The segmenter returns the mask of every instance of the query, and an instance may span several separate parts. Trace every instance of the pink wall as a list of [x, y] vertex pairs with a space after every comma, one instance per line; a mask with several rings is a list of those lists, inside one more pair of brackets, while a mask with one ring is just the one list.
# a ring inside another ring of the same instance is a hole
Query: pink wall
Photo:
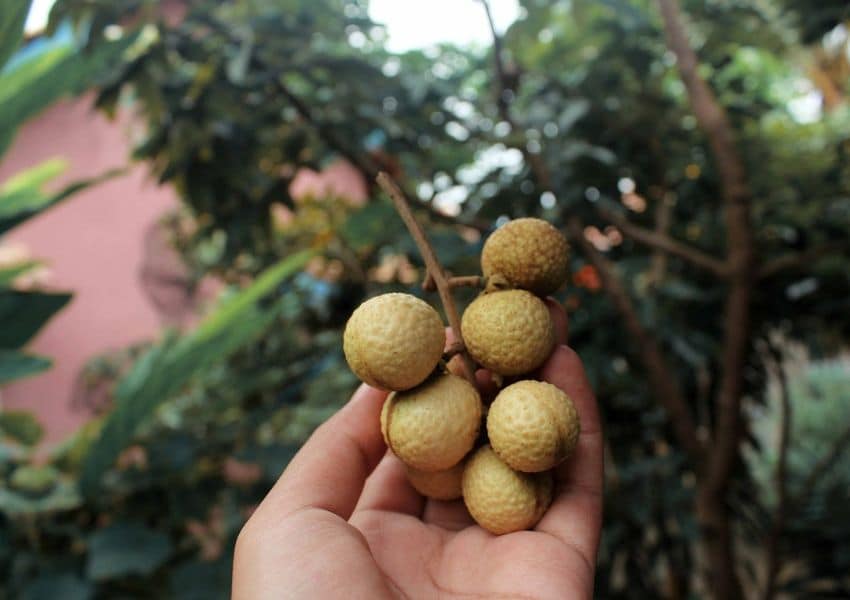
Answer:
[[[89, 416], [82, 408], [71, 408], [72, 388], [79, 371], [91, 357], [157, 336], [162, 320], [141, 287], [139, 276], [145, 237], [160, 216], [176, 205], [175, 195], [170, 188], [160, 187], [146, 177], [144, 167], [136, 166], [129, 174], [89, 189], [13, 230], [2, 242], [26, 245], [31, 255], [45, 262], [50, 272], [46, 288], [74, 292], [73, 300], [45, 327], [28, 347], [31, 351], [54, 358], [54, 366], [44, 374], [6, 386], [0, 393], [3, 408], [25, 408], [36, 412], [47, 430], [47, 443], [56, 442], [74, 430]], [[128, 164], [128, 118], [113, 124], [92, 110], [90, 96], [77, 100], [61, 102], [24, 127], [0, 167], [0, 182], [17, 171], [53, 157], [64, 157], [71, 165], [61, 182], [92, 176]]]

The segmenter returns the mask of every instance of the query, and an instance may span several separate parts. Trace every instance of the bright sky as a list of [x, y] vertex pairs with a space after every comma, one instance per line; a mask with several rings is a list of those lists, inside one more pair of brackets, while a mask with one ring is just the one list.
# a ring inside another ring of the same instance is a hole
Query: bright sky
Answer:
[[49, 12], [56, 0], [34, 0], [31, 6], [29, 14], [25, 26], [25, 31], [30, 34], [40, 32], [46, 25], [48, 20]]
[[[462, 44], [475, 43], [484, 46], [489, 45], [491, 36], [482, 4], [477, 0], [371, 0], [369, 13], [372, 19], [386, 26], [388, 35], [388, 50], [398, 52], [434, 45], [443, 42]], [[517, 0], [491, 0], [491, 9], [498, 31], [502, 32], [518, 17], [520, 9]]]
[[[489, 45], [490, 35], [483, 8], [478, 0], [371, 0], [370, 13], [372, 19], [385, 25], [389, 36], [388, 46], [391, 51], [400, 52], [415, 48], [420, 48], [443, 42], [462, 44], [476, 43], [482, 45]], [[519, 15], [518, 0], [491, 0], [491, 8], [498, 30], [502, 33]], [[56, 0], [34, 0], [26, 24], [27, 33], [39, 32], [46, 24], [50, 9]]]

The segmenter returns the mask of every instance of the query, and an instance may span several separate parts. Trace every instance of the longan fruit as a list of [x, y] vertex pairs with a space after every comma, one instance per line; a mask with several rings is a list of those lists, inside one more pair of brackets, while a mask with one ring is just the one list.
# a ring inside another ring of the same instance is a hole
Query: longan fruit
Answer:
[[566, 239], [560, 231], [544, 220], [533, 218], [521, 218], [510, 221], [491, 234], [486, 241], [482, 251], [481, 264], [484, 275], [488, 277], [498, 274], [502, 276], [514, 287], [528, 290], [538, 295], [543, 296], [554, 292], [564, 284], [568, 275], [569, 246]]
[[397, 391], [413, 388], [431, 374], [441, 359], [445, 344], [445, 329], [437, 311], [424, 301], [409, 294], [387, 293], [367, 300], [356, 309], [347, 322], [343, 338], [343, 350], [348, 363], [354, 373], [364, 382], [374, 387]]
[[554, 327], [548, 308], [540, 298], [525, 290], [505, 290], [482, 294], [469, 305], [463, 314], [461, 327], [466, 347], [475, 361], [495, 373], [506, 376], [526, 374], [540, 367], [552, 352], [556, 341]]
[[538, 472], [547, 470], [559, 464], [571, 455], [578, 441], [580, 430], [580, 421], [575, 405], [568, 395], [554, 385], [545, 382], [526, 380], [512, 384], [501, 390], [491, 405], [487, 417], [487, 431], [491, 446], [501, 459], [514, 469], [525, 472]]

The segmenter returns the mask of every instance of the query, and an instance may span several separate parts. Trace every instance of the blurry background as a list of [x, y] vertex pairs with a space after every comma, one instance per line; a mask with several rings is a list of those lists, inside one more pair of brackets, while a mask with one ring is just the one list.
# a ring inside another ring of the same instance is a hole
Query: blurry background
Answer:
[[[844, 1], [502, 0], [361, 0], [5, 0], [0, 7], [0, 181], [0, 578], [0, 598], [228, 597], [232, 545], [242, 523], [311, 430], [345, 402], [356, 383], [341, 354], [341, 329], [352, 309], [368, 296], [398, 289], [422, 295], [423, 264], [401, 222], [372, 180], [379, 169], [392, 173], [413, 197], [442, 263], [455, 274], [475, 274], [483, 237], [510, 217], [539, 216], [561, 227], [573, 240], [572, 281], [557, 296], [570, 314], [570, 344], [582, 355], [598, 394], [606, 429], [606, 516], [596, 590], [604, 598], [846, 597], [850, 592], [850, 355], [850, 41], [850, 10]], [[472, 298], [469, 290], [456, 293], [461, 307]]]

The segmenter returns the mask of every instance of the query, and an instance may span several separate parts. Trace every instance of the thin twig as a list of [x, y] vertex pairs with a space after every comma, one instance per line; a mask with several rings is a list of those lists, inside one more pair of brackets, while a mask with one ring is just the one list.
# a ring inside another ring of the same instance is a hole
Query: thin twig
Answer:
[[801, 252], [787, 254], [764, 263], [758, 271], [758, 278], [763, 279], [768, 278], [787, 270], [791, 270], [797, 268], [810, 266], [814, 261], [832, 254], [850, 250], [850, 243], [846, 240], [839, 240], [812, 247]]
[[456, 341], [449, 345], [449, 346], [443, 354], [442, 359], [446, 362], [450, 361], [453, 357], [463, 352], [465, 348], [464, 343]]
[[457, 276], [448, 278], [448, 284], [451, 288], [466, 287], [485, 288], [487, 283], [487, 278], [482, 276]]
[[[672, 224], [673, 208], [673, 203], [668, 196], [667, 191], [662, 191], [656, 199], [657, 203], [655, 211], [655, 228], [654, 233], [663, 238], [669, 238], [669, 231]], [[663, 281], [666, 275], [668, 262], [668, 253], [659, 247], [654, 247], [651, 259], [651, 264], [649, 272], [649, 277], [650, 285], [654, 287], [659, 286]]]
[[682, 258], [698, 267], [705, 269], [720, 277], [725, 276], [727, 268], [724, 262], [713, 257], [696, 248], [672, 238], [667, 235], [641, 227], [631, 222], [623, 216], [613, 211], [600, 209], [600, 214], [615, 226], [627, 237], [652, 248], [666, 252]]
[[[389, 174], [380, 171], [376, 178], [377, 183], [392, 200], [397, 211], [407, 227], [419, 250], [437, 289], [456, 342], [463, 343], [460, 319], [456, 306], [452, 297], [448, 280], [426, 235], [413, 214], [405, 195]], [[475, 371], [474, 364], [468, 353], [464, 349], [460, 354], [462, 358], [464, 376], [475, 386]]]
[[[315, 128], [317, 132], [327, 145], [348, 160], [361, 174], [368, 181], [374, 180], [380, 172], [380, 165], [367, 153], [362, 153], [351, 149], [342, 137], [338, 135], [335, 128], [326, 124], [319, 120], [308, 105], [288, 88], [279, 78], [275, 83], [277, 89], [292, 105], [301, 117]], [[439, 211], [431, 204], [422, 204], [430, 217], [439, 222], [470, 227], [480, 232], [489, 231], [489, 222], [478, 220], [462, 221]], [[405, 190], [405, 195], [410, 195]]]
[[776, 587], [776, 581], [781, 562], [781, 541], [784, 530], [787, 513], [787, 468], [791, 427], [793, 416], [787, 378], [781, 359], [777, 350], [771, 350], [774, 357], [773, 361], [780, 386], [781, 411], [780, 416], [780, 433], [778, 441], [778, 459], [774, 479], [777, 496], [777, 502], [772, 525], [765, 544], [767, 553], [766, 580], [762, 598], [766, 600], [770, 600], [775, 595]]
[[639, 352], [638, 355], [645, 368], [653, 394], [668, 414], [676, 439], [692, 460], [695, 467], [701, 463], [703, 454], [694, 421], [679, 385], [673, 377], [655, 337], [643, 326], [629, 294], [617, 273], [614, 265], [586, 239], [580, 221], [576, 218], [571, 218], [567, 225], [570, 237], [582, 250], [599, 274], [603, 285], [615, 307], [620, 314]]

